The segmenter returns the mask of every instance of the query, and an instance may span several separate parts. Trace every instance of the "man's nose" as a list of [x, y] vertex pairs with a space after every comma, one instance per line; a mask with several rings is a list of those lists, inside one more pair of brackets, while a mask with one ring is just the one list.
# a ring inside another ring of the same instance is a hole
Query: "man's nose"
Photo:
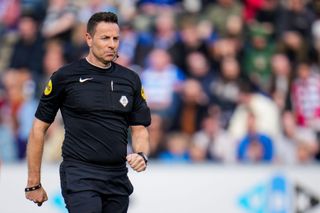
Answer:
[[108, 46], [113, 49], [115, 48], [116, 44], [116, 42], [112, 39], [111, 39]]

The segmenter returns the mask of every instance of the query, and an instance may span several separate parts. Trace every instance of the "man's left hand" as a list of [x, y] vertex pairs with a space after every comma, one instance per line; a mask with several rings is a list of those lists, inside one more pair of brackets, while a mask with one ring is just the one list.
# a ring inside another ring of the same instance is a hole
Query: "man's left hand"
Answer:
[[132, 153], [132, 154], [127, 155], [126, 160], [127, 158], [127, 161], [133, 170], [137, 171], [138, 172], [144, 171], [145, 170], [147, 166], [143, 158], [143, 157], [136, 153]]

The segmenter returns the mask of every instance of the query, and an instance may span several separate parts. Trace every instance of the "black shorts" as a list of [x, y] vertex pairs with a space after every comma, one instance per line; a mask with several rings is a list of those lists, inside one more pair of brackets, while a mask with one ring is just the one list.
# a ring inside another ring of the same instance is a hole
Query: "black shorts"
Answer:
[[70, 213], [126, 213], [128, 208], [129, 200], [129, 196], [133, 191], [133, 187], [127, 175], [128, 170], [125, 165], [123, 167], [115, 168], [107, 168], [103, 166], [89, 164], [83, 162], [64, 160], [60, 166], [60, 175], [62, 195], [63, 195], [67, 208]]

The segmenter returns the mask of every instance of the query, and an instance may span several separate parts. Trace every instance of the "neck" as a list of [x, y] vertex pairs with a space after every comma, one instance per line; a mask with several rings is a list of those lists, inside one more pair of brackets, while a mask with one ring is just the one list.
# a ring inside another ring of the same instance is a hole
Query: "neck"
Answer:
[[108, 64], [105, 64], [96, 59], [95, 57], [90, 54], [86, 57], [87, 62], [94, 66], [104, 69], [107, 69], [111, 67], [111, 62], [108, 62]]

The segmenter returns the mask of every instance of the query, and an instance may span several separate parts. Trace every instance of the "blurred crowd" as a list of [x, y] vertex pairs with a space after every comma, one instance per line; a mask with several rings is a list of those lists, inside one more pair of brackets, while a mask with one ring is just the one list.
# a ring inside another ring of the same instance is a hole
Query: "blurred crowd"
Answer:
[[[320, 0], [139, 0], [0, 0], [0, 160], [6, 162], [24, 160], [28, 136], [37, 105], [45, 84], [52, 73], [65, 64], [86, 56], [88, 49], [84, 39], [88, 19], [96, 11], [112, 11], [119, 15], [121, 34], [118, 63], [133, 69], [140, 75], [149, 106], [152, 113], [152, 123], [150, 127], [151, 151], [150, 158], [164, 162], [174, 162], [197, 163], [201, 162], [236, 163], [306, 164], [319, 162], [320, 156]], [[64, 133], [61, 115], [59, 114], [49, 129], [45, 141], [44, 160], [52, 162], [59, 161]]]

